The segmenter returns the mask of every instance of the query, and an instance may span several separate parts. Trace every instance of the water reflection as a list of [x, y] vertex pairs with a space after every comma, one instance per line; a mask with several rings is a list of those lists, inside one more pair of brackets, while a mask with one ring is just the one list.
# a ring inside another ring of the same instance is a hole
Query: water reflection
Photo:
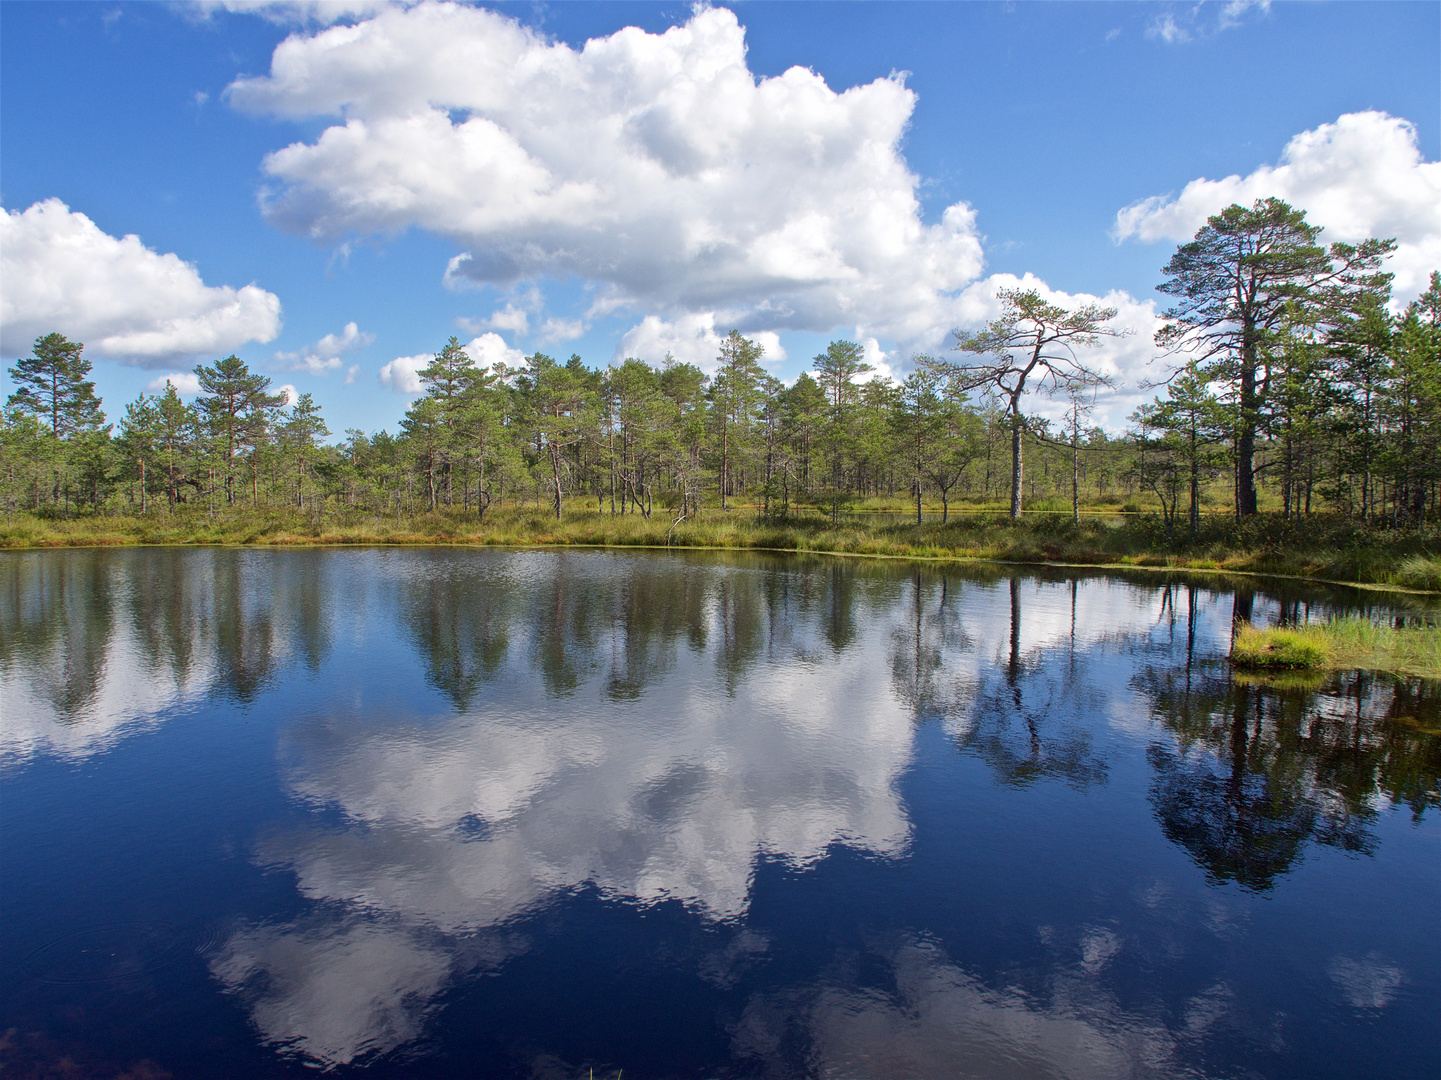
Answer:
[[[882, 956], [889, 988], [859, 989], [836, 982], [760, 997], [750, 1003], [736, 1032], [735, 1051], [762, 1064], [762, 1075], [795, 1075], [764, 1067], [785, 1059], [788, 1046], [808, 1046], [812, 1075], [827, 1077], [949, 1077], [979, 1080], [1040, 1080], [1046, 1078], [1188, 1077], [1202, 1075], [1177, 1061], [1182, 1040], [1161, 1019], [1131, 1014], [1082, 970], [1059, 972], [1042, 999], [1011, 986], [993, 987], [953, 962], [933, 942], [909, 940]], [[1192, 1004], [1205, 1005], [1217, 996], [1212, 989]]]
[[[1205, 1050], [1244, 1010], [1234, 978], [1194, 960], [1249, 940], [1253, 893], [1276, 895], [1310, 851], [1380, 858], [1385, 808], [1403, 805], [1416, 823], [1441, 800], [1441, 686], [1356, 673], [1295, 689], [1235, 681], [1224, 663], [1232, 616], [1300, 617], [1293, 599], [1240, 597], [1187, 585], [765, 559], [455, 551], [287, 552], [48, 552], [0, 559], [0, 760], [22, 767], [42, 754], [85, 758], [204, 703], [273, 717], [264, 751], [289, 816], [268, 805], [238, 840], [270, 899], [223, 911], [229, 927], [207, 970], [268, 1047], [316, 1066], [367, 1065], [444, 1028], [452, 1002], [557, 950], [555, 926], [584, 905], [671, 921], [677, 940], [635, 934], [641, 981], [681, 978], [706, 1005], [697, 1013], [642, 1001], [642, 1026], [717, 1028], [720, 1048], [690, 1071], [795, 1076], [1210, 1076]], [[1393, 951], [1360, 939], [1328, 945], [1308, 976], [1343, 1006], [1370, 1016], [1402, 1008], [1420, 976]], [[1044, 848], [1087, 812], [1109, 829], [1134, 817], [1127, 843], [1163, 847], [1187, 878], [1115, 862], [1117, 910], [1093, 901], [1114, 883], [1099, 880], [1045, 909], [1048, 874], [1083, 880], [1111, 834], [1079, 834], [1095, 851]], [[1148, 979], [1183, 960], [1197, 969], [1162, 993]], [[792, 888], [806, 895], [790, 922], [775, 917]], [[546, 1061], [580, 1069], [580, 1057], [543, 1044]], [[924, 793], [942, 773], [945, 799]]]
[[[294, 796], [341, 815], [344, 825], [279, 833], [260, 842], [261, 862], [293, 873], [303, 895], [335, 913], [325, 929], [311, 922], [243, 931], [214, 970], [229, 987], [265, 986], [251, 995], [254, 1020], [270, 1040], [339, 1063], [403, 1039], [453, 969], [473, 970], [454, 955], [460, 941], [473, 942], [583, 885], [625, 902], [679, 901], [708, 921], [743, 917], [757, 860], [768, 856], [804, 868], [840, 844], [890, 858], [904, 853], [910, 827], [895, 788], [913, 750], [911, 716], [886, 690], [883, 619], [865, 641], [853, 613], [862, 590], [848, 590], [840, 601], [802, 576], [698, 568], [681, 562], [649, 561], [616, 589], [605, 561], [579, 560], [541, 577], [524, 559], [445, 567], [443, 600], [430, 608], [414, 596], [400, 605], [411, 640], [427, 644], [426, 674], [460, 709], [441, 724], [428, 717], [315, 717], [291, 726], [280, 749], [286, 783]], [[343, 977], [354, 991], [330, 996], [315, 984]], [[414, 935], [448, 935], [442, 954]], [[503, 617], [505, 636], [484, 628]]]
[[922, 720], [937, 720], [962, 750], [984, 759], [1000, 782], [1022, 787], [1042, 779], [1059, 779], [1079, 789], [1105, 782], [1107, 766], [1091, 747], [1096, 718], [1106, 717], [1112, 700], [1104, 679], [1091, 669], [1110, 641], [1149, 636], [1165, 597], [1070, 583], [1056, 584], [1011, 576], [1001, 584], [969, 584], [916, 573], [909, 589], [913, 618], [894, 629], [891, 646], [893, 687]]
[[1146, 754], [1156, 775], [1149, 796], [1165, 835], [1186, 850], [1213, 880], [1265, 892], [1295, 866], [1311, 843], [1366, 855], [1375, 849], [1374, 821], [1385, 804], [1407, 804], [1415, 818], [1441, 802], [1437, 789], [1441, 771], [1441, 686], [1433, 682], [1358, 672], [1336, 674], [1314, 689], [1238, 680], [1220, 666], [1198, 671], [1190, 662], [1185, 667], [1146, 665], [1134, 683], [1149, 699], [1153, 717], [1173, 738], [1150, 745]]
[[292, 553], [161, 550], [142, 552], [30, 552], [0, 557], [0, 755], [10, 762], [49, 752], [76, 759], [107, 749], [126, 734], [158, 724], [176, 709], [219, 695], [250, 703], [285, 666], [297, 661], [317, 670], [330, 652], [333, 612], [345, 602], [343, 582], [327, 579], [318, 561]]
[[319, 1063], [344, 1064], [387, 1052], [418, 1037], [431, 1001], [449, 982], [453, 960], [449, 949], [428, 944], [419, 934], [373, 921], [322, 916], [281, 927], [259, 926], [242, 929], [230, 939], [210, 967], [219, 981], [246, 1000], [253, 1022], [266, 1041]]

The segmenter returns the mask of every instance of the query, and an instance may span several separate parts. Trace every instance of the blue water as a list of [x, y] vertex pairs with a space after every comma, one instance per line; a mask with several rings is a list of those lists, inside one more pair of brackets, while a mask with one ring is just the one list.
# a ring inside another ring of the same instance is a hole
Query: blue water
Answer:
[[1158, 577], [1063, 576], [756, 556], [421, 550], [161, 550], [0, 555], [0, 1067], [7, 1076], [284, 1077], [325, 1070], [377, 1077], [1044, 1077], [1432, 1077], [1441, 1074], [1441, 685], [1355, 673], [1289, 689], [1234, 681], [1225, 662], [1233, 616], [1261, 623], [1356, 610], [1378, 617], [1415, 614], [1373, 595], [1256, 584], [1243, 593]]

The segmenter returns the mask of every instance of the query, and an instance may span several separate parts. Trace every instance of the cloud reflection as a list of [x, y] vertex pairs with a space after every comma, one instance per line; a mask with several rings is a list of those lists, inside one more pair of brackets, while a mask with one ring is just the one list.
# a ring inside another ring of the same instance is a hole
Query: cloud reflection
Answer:
[[[49, 554], [5, 562], [0, 648], [4, 756], [93, 754], [196, 701], [220, 696], [273, 710], [279, 780], [294, 812], [252, 839], [256, 864], [294, 880], [303, 913], [286, 921], [243, 919], [210, 962], [215, 981], [243, 1005], [264, 1043], [319, 1067], [364, 1064], [422, 1040], [440, 1000], [526, 951], [545, 970], [551, 918], [647, 919], [640, 949], [664, 940], [663, 973], [729, 999], [718, 1045], [791, 1075], [1180, 1076], [1206, 1033], [1236, 1020], [1231, 989], [1210, 972], [1181, 999], [1119, 1005], [1107, 987], [1189, 948], [1173, 927], [1239, 942], [1249, 936], [1246, 902], [1220, 891], [1189, 897], [1186, 872], [1127, 886], [1151, 920], [1139, 926], [1094, 900], [1070, 925], [1048, 912], [1035, 937], [1047, 947], [1005, 970], [979, 966], [928, 896], [860, 897], [855, 919], [812, 943], [753, 912], [758, 867], [780, 863], [799, 891], [857, 879], [916, 881], [911, 813], [901, 794], [922, 731], [936, 755], [964, 754], [973, 792], [957, 786], [947, 814], [973, 796], [1041, 809], [1058, 795], [1073, 807], [1138, 779], [1115, 762], [1126, 741], [1151, 799], [1143, 826], [1180, 847], [1213, 882], [1270, 889], [1314, 842], [1366, 853], [1384, 797], [1421, 812], [1436, 803], [1435, 688], [1356, 676], [1304, 695], [1233, 684], [1221, 666], [1232, 609], [1213, 594], [1094, 581], [925, 573], [902, 564], [809, 566], [752, 556], [655, 558], [590, 553], [439, 552]], [[1387, 1009], [1408, 977], [1366, 946], [1323, 967], [1319, 983], [1357, 1011]], [[307, 667], [324, 693], [296, 689]]]
[[[1103, 582], [968, 581], [910, 574], [813, 573], [599, 556], [496, 555], [477, 559], [440, 554], [401, 568], [394, 610], [431, 683], [455, 709], [441, 716], [334, 713], [294, 721], [282, 735], [280, 766], [290, 795], [317, 810], [316, 823], [265, 835], [255, 849], [261, 865], [293, 874], [300, 893], [335, 920], [327, 938], [308, 920], [243, 933], [215, 975], [245, 996], [262, 1036], [319, 1064], [341, 1064], [417, 1038], [435, 994], [474, 968], [473, 943], [516, 932], [555, 899], [591, 888], [608, 901], [642, 906], [678, 900], [704, 924], [730, 924], [739, 936], [695, 974], [722, 987], [770, 946], [745, 927], [755, 869], [763, 858], [809, 868], [839, 845], [889, 859], [905, 855], [912, 827], [896, 786], [913, 759], [916, 723], [931, 719], [1006, 784], [1060, 781], [1080, 789], [1106, 780], [1107, 765], [1089, 739], [1092, 716], [1145, 708], [1144, 694], [1126, 707], [1099, 695], [1086, 671], [1117, 642], [1147, 642], [1168, 613], [1164, 595]], [[1114, 930], [1088, 927], [1073, 971], [1045, 1003], [987, 986], [919, 944], [892, 957], [904, 998], [898, 1003], [849, 988], [827, 989], [805, 1004], [822, 1074], [846, 1075], [873, 1060], [872, 1075], [994, 1074], [998, 1059], [1015, 1063], [1014, 1075], [1168, 1075], [1172, 1043], [1163, 1023], [1139, 1020], [1094, 999], [1094, 985], [1125, 948]], [[764, 1057], [765, 1009], [800, 1007], [780, 1000], [752, 1008], [736, 1046]], [[342, 962], [355, 965], [354, 993], [330, 995], [317, 989]], [[362, 962], [391, 948], [427, 961]]]
[[418, 1036], [431, 1000], [449, 980], [453, 961], [449, 951], [426, 944], [416, 932], [372, 921], [343, 919], [308, 921], [283, 928], [253, 927], [236, 932], [210, 966], [219, 981], [248, 1000], [252, 1020], [267, 1041], [316, 1061], [342, 1065], [394, 1049]]
[[[343, 826], [280, 831], [259, 842], [260, 861], [293, 872], [302, 895], [353, 920], [373, 920], [387, 928], [372, 940], [347, 923], [345, 948], [318, 942], [310, 924], [268, 928], [233, 942], [216, 974], [228, 987], [248, 986], [255, 1023], [268, 1040], [326, 1064], [353, 1060], [372, 1016], [383, 1034], [363, 1047], [394, 1043], [424, 1011], [414, 1002], [443, 985], [444, 975], [420, 977], [415, 964], [397, 963], [397, 982], [353, 995], [328, 995], [312, 985], [397, 933], [427, 935], [452, 953], [470, 936], [505, 928], [567, 891], [590, 886], [610, 900], [644, 905], [674, 899], [708, 922], [737, 920], [747, 912], [754, 869], [762, 857], [807, 867], [839, 844], [889, 858], [905, 852], [911, 827], [895, 785], [912, 758], [913, 713], [889, 691], [883, 618], [855, 628], [843, 650], [831, 644], [832, 611], [802, 588], [767, 594], [772, 576], [716, 569], [697, 595], [692, 571], [677, 562], [672, 581], [653, 582], [650, 624], [619, 635], [612, 610], [590, 593], [584, 568], [547, 588], [512, 591], [485, 572], [488, 612], [505, 609], [513, 621], [503, 663], [491, 659], [485, 701], [448, 717], [316, 718], [293, 725], [280, 749], [286, 784], [297, 799], [341, 813]], [[455, 583], [440, 623], [426, 618], [426, 639], [445, 643], [447, 661], [431, 671], [461, 673], [469, 701], [481, 692], [471, 664], [456, 661], [456, 642], [494, 640], [447, 624], [466, 617], [465, 585]], [[251, 971], [279, 966], [286, 978], [255, 982]], [[664, 598], [673, 597], [691, 616], [673, 620]], [[616, 671], [626, 672], [627, 693], [615, 694]], [[364, 969], [384, 983], [385, 962]]]
[[1041, 996], [1010, 987], [992, 988], [948, 959], [940, 948], [926, 941], [907, 941], [883, 959], [892, 989], [827, 984], [752, 1000], [735, 1032], [735, 1050], [775, 1066], [789, 1041], [810, 1045], [808, 1074], [820, 1077], [875, 1078], [946, 1078], [985, 1080], [1179, 1078], [1200, 1075], [1177, 1063], [1177, 1038], [1161, 1020], [1131, 1014], [1089, 983], [1063, 972]]
[[48, 551], [13, 553], [0, 561], [0, 745], [0, 763], [19, 764], [46, 753], [74, 760], [106, 751], [126, 736], [155, 727], [184, 707], [221, 695], [248, 704], [287, 666], [299, 663], [316, 669], [330, 652], [332, 614], [347, 601], [345, 574], [329, 575], [306, 553], [160, 549], [146, 552]]

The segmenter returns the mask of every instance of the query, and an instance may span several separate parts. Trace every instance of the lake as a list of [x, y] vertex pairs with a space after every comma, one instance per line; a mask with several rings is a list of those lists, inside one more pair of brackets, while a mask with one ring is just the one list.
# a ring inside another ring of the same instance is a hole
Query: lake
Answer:
[[1441, 1075], [1441, 684], [1360, 673], [1288, 688], [1233, 681], [1225, 660], [1234, 615], [1265, 623], [1357, 610], [1378, 618], [1435, 618], [1402, 597], [1256, 580], [1241, 593], [1205, 581], [781, 556], [443, 549], [41, 551], [0, 554], [0, 1066], [9, 1076], [301, 1077], [319, 1068], [374, 1077], [974, 1077], [1433, 1077]]

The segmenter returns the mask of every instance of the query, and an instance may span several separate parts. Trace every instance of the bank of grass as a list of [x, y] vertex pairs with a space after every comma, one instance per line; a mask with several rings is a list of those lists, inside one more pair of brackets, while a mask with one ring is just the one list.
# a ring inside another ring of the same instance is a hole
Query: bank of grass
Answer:
[[843, 514], [837, 522], [815, 510], [796, 511], [783, 518], [764, 519], [753, 509], [713, 510], [679, 524], [660, 507], [649, 521], [636, 514], [613, 516], [577, 502], [557, 521], [550, 511], [532, 507], [491, 509], [483, 519], [457, 511], [402, 517], [343, 510], [315, 518], [293, 509], [217, 512], [194, 508], [137, 515], [46, 519], [24, 512], [0, 519], [0, 548], [185, 544], [310, 545], [578, 545], [620, 547], [730, 548], [939, 559], [989, 560], [1030, 564], [1062, 564], [1271, 574], [1441, 592], [1441, 559], [1430, 553], [1441, 546], [1441, 536], [1410, 531], [1376, 529], [1339, 519], [1318, 518], [1297, 522], [1264, 515], [1242, 522], [1220, 517], [1204, 519], [1195, 537], [1179, 526], [1171, 536], [1155, 516], [1089, 517], [1075, 523], [1066, 515], [1037, 514], [1012, 522], [1003, 512], [964, 512], [944, 524], [929, 517], [921, 524], [898, 518]]
[[1248, 625], [1238, 626], [1231, 654], [1232, 666], [1244, 672], [1270, 672], [1288, 675], [1339, 669], [1369, 669], [1441, 680], [1441, 629], [1430, 627], [1398, 627], [1379, 625], [1365, 619], [1351, 617], [1298, 626], [1257, 629]]

